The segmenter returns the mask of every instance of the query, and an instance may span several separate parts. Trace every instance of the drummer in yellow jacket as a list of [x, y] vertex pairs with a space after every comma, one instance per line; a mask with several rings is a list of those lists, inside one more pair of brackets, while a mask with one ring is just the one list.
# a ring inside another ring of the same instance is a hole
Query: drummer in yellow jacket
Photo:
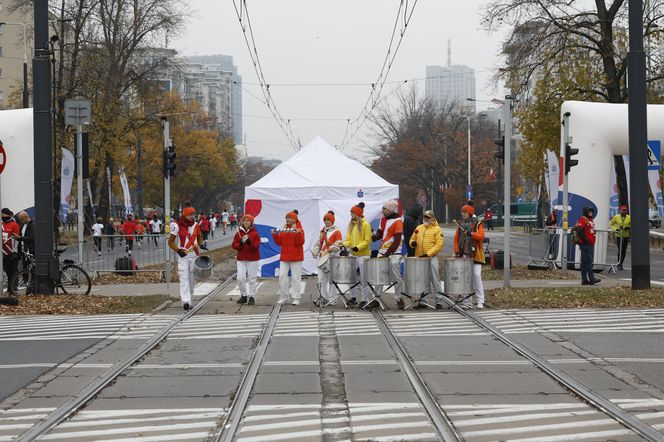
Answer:
[[444, 244], [444, 237], [443, 232], [435, 218], [433, 211], [427, 209], [423, 214], [423, 224], [419, 225], [415, 230], [409, 241], [410, 246], [415, 250], [415, 256], [421, 258], [428, 258], [430, 262], [432, 291], [436, 296], [436, 309], [443, 309], [443, 303], [442, 287], [440, 279], [438, 255], [442, 249]]
[[[356, 257], [356, 264], [359, 270], [360, 280], [359, 289], [361, 298], [360, 309], [365, 306], [368, 299], [368, 287], [366, 283], [366, 277], [364, 269], [364, 262], [370, 255], [370, 248], [372, 233], [371, 227], [364, 217], [364, 210], [365, 204], [361, 202], [351, 208], [351, 219], [343, 245], [346, 249], [350, 251], [351, 255]], [[348, 302], [355, 305], [356, 301], [358, 288], [357, 286], [352, 289], [352, 297]]]

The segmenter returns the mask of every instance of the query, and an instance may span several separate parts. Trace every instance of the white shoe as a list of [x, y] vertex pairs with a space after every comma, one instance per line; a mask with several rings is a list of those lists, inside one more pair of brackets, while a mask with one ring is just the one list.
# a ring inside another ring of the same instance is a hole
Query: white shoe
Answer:
[[483, 307], [483, 303], [479, 302], [481, 303], [477, 303], [476, 307], [474, 308], [479, 309], [483, 309], [484, 305]]
[[279, 297], [277, 301], [277, 304], [283, 305], [284, 304], [288, 301], [288, 298], [286, 297]]
[[298, 305], [300, 304], [300, 300], [299, 299], [295, 299], [292, 301], [292, 305]]

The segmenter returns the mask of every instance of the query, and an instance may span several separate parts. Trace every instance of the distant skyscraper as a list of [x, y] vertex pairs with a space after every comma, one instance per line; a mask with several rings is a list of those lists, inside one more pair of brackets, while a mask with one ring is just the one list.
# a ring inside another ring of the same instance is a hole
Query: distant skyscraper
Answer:
[[465, 107], [471, 107], [474, 112], [475, 107], [475, 103], [466, 100], [469, 98], [476, 99], [476, 82], [474, 69], [464, 65], [451, 65], [451, 49], [448, 41], [448, 59], [447, 66], [426, 66], [425, 96], [439, 106], [445, 103], [456, 102]]

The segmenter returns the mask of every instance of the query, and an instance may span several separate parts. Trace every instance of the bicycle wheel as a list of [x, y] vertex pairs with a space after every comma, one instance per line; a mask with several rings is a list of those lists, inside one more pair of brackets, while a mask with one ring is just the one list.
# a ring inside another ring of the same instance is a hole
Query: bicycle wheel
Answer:
[[32, 293], [32, 284], [33, 286], [32, 274], [27, 270], [22, 270], [12, 276], [9, 281], [8, 288], [8, 293], [13, 296], [24, 295]]
[[90, 293], [91, 287], [91, 281], [89, 275], [81, 267], [71, 264], [62, 266], [60, 272], [59, 285], [66, 294], [79, 294], [86, 295]]

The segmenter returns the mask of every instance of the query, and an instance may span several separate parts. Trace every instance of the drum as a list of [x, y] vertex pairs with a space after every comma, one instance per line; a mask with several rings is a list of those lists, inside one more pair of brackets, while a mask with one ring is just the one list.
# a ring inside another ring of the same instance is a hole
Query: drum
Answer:
[[445, 295], [450, 296], [468, 295], [474, 293], [473, 266], [473, 258], [450, 257], [444, 259], [444, 291]]
[[418, 294], [425, 293], [430, 291], [430, 258], [406, 257], [405, 260], [405, 270], [404, 287], [403, 292], [407, 294]]
[[317, 266], [319, 270], [320, 271], [324, 273], [329, 273], [330, 271], [330, 255], [328, 254], [324, 254], [326, 255], [321, 256], [318, 261]]
[[374, 285], [388, 285], [394, 282], [390, 268], [390, 263], [389, 258], [371, 258], [364, 261], [365, 271], [365, 276], [368, 283]]
[[358, 282], [356, 258], [352, 256], [331, 256], [329, 261], [330, 263], [331, 281], [341, 284], [354, 284]]
[[195, 272], [197, 279], [204, 279], [210, 277], [212, 273], [212, 268], [214, 264], [212, 258], [206, 255], [201, 255], [196, 258], [194, 262]]

